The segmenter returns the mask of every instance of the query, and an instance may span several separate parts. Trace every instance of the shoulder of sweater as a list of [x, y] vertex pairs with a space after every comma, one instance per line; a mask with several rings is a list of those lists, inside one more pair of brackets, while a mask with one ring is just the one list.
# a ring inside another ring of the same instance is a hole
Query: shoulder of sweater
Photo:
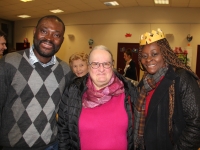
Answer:
[[[69, 66], [66, 62], [62, 60], [57, 57], [56, 56], [57, 61], [63, 69], [65, 73], [66, 74], [70, 73], [71, 70]], [[71, 75], [70, 74], [70, 76], [71, 76]]]
[[19, 57], [23, 57], [24, 50], [20, 50], [22, 51], [18, 51], [6, 54], [4, 57], [6, 59], [18, 59]]

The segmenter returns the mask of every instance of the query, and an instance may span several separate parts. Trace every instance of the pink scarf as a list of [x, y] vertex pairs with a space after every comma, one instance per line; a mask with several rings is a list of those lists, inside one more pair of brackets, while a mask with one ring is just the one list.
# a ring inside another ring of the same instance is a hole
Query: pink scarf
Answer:
[[108, 86], [103, 88], [99, 90], [96, 90], [94, 86], [90, 76], [89, 75], [88, 79], [86, 83], [87, 88], [88, 87], [87, 91], [83, 94], [83, 98], [82, 103], [83, 107], [88, 108], [93, 108], [100, 105], [105, 103], [109, 101], [112, 97], [113, 96], [117, 96], [122, 93], [124, 92], [124, 86], [122, 82], [117, 78], [115, 74], [113, 74], [109, 83], [108, 82]]

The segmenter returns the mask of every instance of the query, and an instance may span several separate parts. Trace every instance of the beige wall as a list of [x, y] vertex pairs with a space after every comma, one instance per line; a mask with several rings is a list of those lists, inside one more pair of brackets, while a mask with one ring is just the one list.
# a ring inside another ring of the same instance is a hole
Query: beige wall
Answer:
[[[94, 41], [94, 46], [97, 45], [102, 44], [108, 47], [113, 53], [115, 61], [117, 58], [117, 42], [130, 43], [138, 43], [140, 35], [145, 32], [154, 29], [161, 28], [165, 33], [172, 47], [182, 47], [182, 50], [186, 48], [188, 43], [185, 37], [189, 34], [193, 35], [193, 39], [190, 44], [189, 56], [191, 61], [191, 66], [194, 71], [196, 70], [196, 63], [197, 45], [200, 44], [200, 21], [199, 17], [200, 13], [200, 9], [194, 8], [186, 8], [150, 7], [131, 7], [127, 8], [113, 9], [105, 10], [88, 12], [72, 14], [64, 15], [59, 15], [64, 22], [66, 26], [65, 39], [63, 44], [60, 50], [56, 55], [67, 62], [71, 54], [78, 51], [90, 52], [88, 41], [91, 37]], [[18, 21], [15, 22], [15, 32], [14, 43], [19, 42], [23, 42], [23, 38], [27, 37], [32, 45], [33, 37], [33, 29], [36, 24], [38, 19], [28, 19], [30, 20]], [[124, 37], [126, 33], [131, 33], [132, 37], [128, 38]], [[69, 38], [67, 34], [73, 34], [75, 38]]]

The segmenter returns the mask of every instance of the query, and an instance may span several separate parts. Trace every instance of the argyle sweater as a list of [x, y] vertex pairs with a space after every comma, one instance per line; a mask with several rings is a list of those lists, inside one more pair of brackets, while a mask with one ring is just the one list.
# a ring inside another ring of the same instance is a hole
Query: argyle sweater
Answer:
[[36, 63], [32, 66], [29, 62], [29, 48], [24, 51], [20, 51], [8, 54], [0, 60], [0, 146], [4, 146], [8, 149], [14, 149], [25, 150], [29, 149], [34, 150], [43, 150], [47, 147], [54, 143], [57, 139], [57, 128], [55, 116], [57, 112], [59, 103], [64, 89], [67, 84], [69, 84], [71, 78], [71, 74], [69, 66], [64, 62], [57, 58], [57, 61], [55, 65], [51, 65], [47, 67], [42, 67], [40, 63]]

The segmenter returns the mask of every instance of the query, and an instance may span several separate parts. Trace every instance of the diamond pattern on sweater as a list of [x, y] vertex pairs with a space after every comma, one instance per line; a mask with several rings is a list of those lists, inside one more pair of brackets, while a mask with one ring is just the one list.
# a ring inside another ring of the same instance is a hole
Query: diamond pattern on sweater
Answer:
[[37, 131], [37, 130], [33, 124], [32, 124], [23, 135], [23, 137], [26, 142], [29, 146], [30, 147], [33, 145], [40, 136], [40, 135]]
[[59, 85], [54, 74], [53, 75], [53, 71], [46, 79], [44, 82], [45, 85], [50, 96], [52, 95], [55, 90], [59, 87]]
[[42, 108], [45, 106], [47, 102], [50, 97], [45, 86], [46, 85], [42, 85], [42, 86], [38, 92], [35, 96], [35, 98], [40, 100], [40, 102], [39, 102]]
[[12, 82], [12, 84], [11, 84], [15, 90], [17, 95], [20, 95], [22, 91], [23, 91], [25, 86], [26, 86], [27, 82], [21, 73], [17, 70]]
[[[44, 112], [42, 110], [41, 112], [38, 116], [33, 123], [35, 126], [39, 134], [41, 135], [41, 134], [45, 128], [48, 122], [47, 118]], [[41, 119], [42, 117], [42, 121], [41, 123]]]
[[20, 117], [21, 117], [25, 110], [24, 105], [22, 103], [20, 98], [18, 97], [11, 108], [12, 109], [15, 120], [18, 121]]
[[15, 123], [11, 130], [8, 134], [8, 138], [10, 141], [10, 145], [13, 146], [19, 141], [22, 136], [22, 134], [18, 125], [16, 124], [18, 123]]
[[32, 122], [36, 121], [35, 120], [42, 110], [42, 108], [40, 104], [35, 97], [31, 100], [31, 101], [29, 105], [27, 106], [26, 111]]
[[51, 98], [47, 101], [47, 102], [43, 109], [44, 113], [45, 113], [48, 120], [49, 121], [51, 117], [54, 112], [55, 108], [55, 104], [53, 102]]
[[50, 123], [48, 122], [46, 126], [41, 135], [41, 137], [46, 144], [48, 144], [50, 142], [50, 138], [47, 137], [50, 137], [52, 134], [52, 132]]
[[40, 89], [43, 84], [43, 81], [40, 76], [36, 70], [33, 70], [30, 77], [28, 81], [28, 84], [31, 88], [31, 90], [35, 96], [37, 93]]

